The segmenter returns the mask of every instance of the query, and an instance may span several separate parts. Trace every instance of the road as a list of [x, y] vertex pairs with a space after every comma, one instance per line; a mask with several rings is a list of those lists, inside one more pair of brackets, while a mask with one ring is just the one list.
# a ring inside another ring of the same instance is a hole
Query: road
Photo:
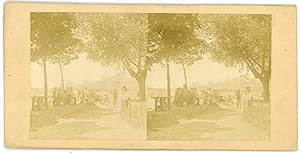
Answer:
[[[270, 140], [269, 136], [267, 136], [251, 123], [247, 122], [242, 118], [242, 114], [240, 110], [235, 109], [233, 105], [220, 104], [219, 107], [210, 107], [207, 109], [203, 109], [203, 107], [199, 106], [183, 107], [180, 112], [176, 112], [177, 108], [167, 112], [175, 112], [175, 114], [165, 113], [159, 113], [161, 117], [166, 117], [164, 118], [175, 116], [172, 122], [168, 122], [168, 119], [157, 119], [157, 116], [155, 114], [148, 116], [148, 129], [147, 136], [148, 140], [200, 140], [207, 141], [211, 140], [216, 141], [251, 141]], [[181, 115], [183, 109], [186, 112], [192, 112], [193, 115], [189, 115], [185, 113]], [[159, 120], [164, 121], [165, 124], [157, 125]]]
[[[121, 118], [118, 110], [113, 110], [111, 106], [103, 103], [96, 102], [96, 107], [95, 107], [87, 112], [80, 113], [81, 109], [78, 113], [73, 115], [66, 118], [60, 118], [56, 119], [54, 123], [50, 125], [46, 125], [35, 129], [31, 131], [30, 135], [32, 139], [91, 139], [120, 140], [138, 140], [146, 138], [145, 129], [130, 122]], [[59, 108], [65, 108], [60, 110], [67, 110], [71, 108], [67, 106]]]
[[147, 140], [209, 140], [220, 141], [224, 140], [237, 141], [254, 141], [269, 140], [270, 137], [261, 132], [252, 124], [245, 121], [241, 116], [241, 111], [235, 109], [233, 105], [219, 104], [219, 107], [210, 107], [202, 105], [191, 106], [187, 107], [173, 108], [169, 111], [161, 112], [148, 112], [147, 125], [147, 129], [146, 131], [145, 126], [130, 122], [121, 118], [118, 108], [113, 110], [111, 104], [95, 103], [95, 105], [91, 105], [81, 104], [65, 106], [53, 107], [44, 111], [34, 111], [31, 115], [31, 122], [30, 135], [31, 139], [56, 140], [63, 139], [87, 139], [91, 140], [95, 139], [114, 140], [145, 140], [147, 135]]

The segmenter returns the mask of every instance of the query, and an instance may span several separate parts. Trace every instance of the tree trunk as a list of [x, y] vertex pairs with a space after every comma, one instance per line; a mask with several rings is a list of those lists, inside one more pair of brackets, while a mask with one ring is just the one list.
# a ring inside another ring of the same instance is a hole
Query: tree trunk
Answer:
[[261, 82], [263, 86], [263, 94], [264, 102], [269, 102], [270, 95], [269, 92], [270, 87], [269, 86], [269, 79], [263, 79], [265, 80], [261, 80]]
[[141, 102], [144, 102], [146, 99], [146, 89], [145, 82], [146, 76], [141, 76], [141, 77], [137, 79], [139, 87], [139, 97]]
[[60, 71], [61, 75], [61, 82], [62, 88], [64, 91], [64, 80], [62, 68], [61, 64], [59, 64]]
[[187, 88], [188, 86], [187, 81], [186, 68], [184, 65], [182, 65], [184, 73], [185, 84]]
[[[266, 70], [262, 67], [262, 71], [259, 71], [255, 69], [253, 62], [250, 61], [252, 60], [247, 60], [245, 57], [245, 60], [244, 60], [248, 67], [251, 71], [254, 76], [259, 79], [262, 84], [263, 88], [263, 93], [262, 93], [264, 101], [265, 102], [269, 102], [270, 97], [269, 92], [269, 88], [270, 90], [269, 84], [271, 72], [270, 68]], [[264, 63], [264, 57], [263, 60], [263, 62], [262, 66]]]
[[48, 99], [48, 91], [47, 76], [47, 69], [46, 60], [43, 60], [43, 64], [44, 78], [44, 94], [45, 102], [47, 105]]
[[169, 104], [171, 100], [171, 89], [170, 76], [170, 72], [169, 61], [167, 61], [167, 94], [168, 100], [167, 100]]
[[144, 124], [143, 120], [144, 120], [143, 114], [144, 116], [144, 109], [143, 104], [145, 103], [146, 99], [146, 85], [145, 87], [146, 74], [143, 74], [138, 78], [135, 79], [138, 81], [139, 89], [139, 94], [138, 92], [139, 96], [140, 100], [139, 99], [140, 113], [140, 124], [143, 128], [144, 127], [143, 123]]

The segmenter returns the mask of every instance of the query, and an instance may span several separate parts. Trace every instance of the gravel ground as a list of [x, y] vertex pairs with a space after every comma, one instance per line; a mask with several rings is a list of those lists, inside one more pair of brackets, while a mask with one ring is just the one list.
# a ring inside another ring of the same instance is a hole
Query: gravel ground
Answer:
[[271, 137], [263, 135], [266, 133], [260, 132], [257, 128], [250, 123], [244, 121], [241, 116], [241, 112], [232, 108], [227, 108], [215, 106], [211, 107], [203, 105], [196, 105], [192, 106], [177, 108], [172, 108], [172, 110], [163, 112], [157, 112], [151, 111], [147, 113], [147, 139], [150, 140], [200, 140], [205, 141], [209, 140], [220, 141], [225, 140], [238, 141], [269, 140]]
[[120, 115], [118, 110], [109, 109], [105, 104], [102, 109], [100, 104], [93, 105], [91, 104], [79, 104], [75, 105], [70, 105], [50, 108], [50, 109], [43, 111], [35, 111], [31, 113], [31, 122], [30, 135], [31, 139], [95, 139], [118, 140], [125, 140], [132, 139], [130, 140], [146, 139], [146, 134], [145, 130], [141, 127], [122, 119]]

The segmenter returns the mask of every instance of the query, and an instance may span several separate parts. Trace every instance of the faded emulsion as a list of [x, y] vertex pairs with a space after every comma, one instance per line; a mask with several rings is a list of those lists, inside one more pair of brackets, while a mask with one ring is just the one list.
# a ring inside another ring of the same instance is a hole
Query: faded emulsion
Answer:
[[272, 16], [263, 14], [217, 14], [143, 13], [93, 13], [31, 12], [30, 18], [31, 24], [31, 97], [30, 130], [30, 138], [37, 140], [50, 140], [54, 139], [69, 140], [89, 140], [93, 139], [102, 140], [167, 140], [190, 141], [269, 141], [271, 137], [271, 109], [270, 90], [271, 68], [271, 44]]

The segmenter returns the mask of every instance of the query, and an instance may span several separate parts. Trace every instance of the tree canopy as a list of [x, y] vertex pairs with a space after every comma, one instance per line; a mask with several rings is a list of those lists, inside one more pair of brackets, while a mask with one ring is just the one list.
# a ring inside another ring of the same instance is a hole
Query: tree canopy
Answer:
[[249, 14], [198, 14], [144, 13], [45, 13], [31, 13], [31, 61], [39, 63], [45, 61], [55, 64], [66, 65], [78, 57], [78, 52], [83, 51], [87, 53], [89, 59], [107, 66], [116, 65], [123, 66], [133, 78], [137, 80], [140, 86], [140, 92], [145, 94], [145, 81], [148, 72], [151, 68], [153, 64], [158, 63], [172, 62], [183, 66], [185, 77], [186, 78], [185, 68], [202, 59], [202, 55], [206, 53], [216, 62], [231, 66], [249, 69], [262, 83], [265, 91], [269, 89], [269, 82], [271, 75], [271, 15]]
[[86, 23], [85, 26], [86, 31], [84, 33], [88, 36], [86, 40], [86, 49], [89, 58], [95, 62], [99, 62], [105, 66], [114, 65], [123, 65], [131, 76], [137, 80], [140, 86], [141, 100], [145, 99], [145, 80], [149, 69], [151, 65], [149, 62], [151, 55], [148, 54], [147, 46], [148, 26], [147, 14], [131, 14], [105, 13], [101, 14], [97, 13], [87, 13], [89, 14], [84, 14], [78, 18], [81, 22]]
[[[261, 66], [266, 70], [270, 70], [271, 48], [271, 23], [270, 16], [266, 15], [212, 15], [204, 17], [200, 15], [199, 18], [205, 23], [203, 27], [202, 32], [205, 34], [203, 39], [210, 45], [210, 47], [213, 59], [221, 63], [223, 63], [229, 66], [244, 65], [251, 64], [251, 69], [255, 69], [256, 71], [261, 72]], [[209, 39], [204, 37], [209, 35]]]
[[248, 69], [252, 72], [254, 76], [260, 80], [264, 88], [264, 97], [267, 102], [269, 98], [269, 82], [271, 75], [271, 16], [269, 15], [199, 15], [198, 17], [202, 25], [200, 29], [198, 29], [198, 33], [202, 35], [200, 39], [205, 40], [210, 47], [210, 54], [212, 59], [220, 63], [223, 63], [228, 66], [236, 66]]
[[[185, 79], [185, 83], [187, 86], [186, 67], [191, 65], [202, 58], [203, 50], [205, 43], [203, 40], [197, 38], [197, 33], [194, 32], [198, 27], [198, 20], [196, 14], [163, 14], [149, 14], [148, 22], [149, 24], [149, 31], [148, 40], [149, 52], [155, 55], [153, 60], [157, 63], [157, 62], [166, 63], [167, 67], [167, 76], [169, 76], [169, 62], [171, 62], [182, 65]], [[169, 77], [168, 78], [168, 84], [170, 84]]]
[[40, 13], [31, 13], [31, 37], [31, 61], [38, 62], [42, 59], [49, 60], [53, 60], [53, 62], [60, 61], [66, 61], [60, 58], [65, 58], [70, 59], [69, 55], [71, 55], [78, 50], [78, 48], [74, 48], [79, 41], [79, 39], [74, 37], [73, 33], [73, 29], [77, 28], [78, 26], [73, 14], [69, 13], [46, 13], [42, 12]]
[[[149, 14], [148, 20], [149, 26], [149, 33], [148, 38], [149, 52], [155, 55], [155, 60], [159, 61], [167, 58], [176, 62], [183, 62], [181, 59], [186, 56], [188, 57], [191, 55], [197, 59], [202, 57], [201, 56], [200, 52], [202, 44], [201, 45], [201, 40], [197, 39], [195, 33], [195, 28], [197, 24], [197, 20], [194, 14], [162, 14]], [[191, 58], [189, 62], [194, 61]]]

